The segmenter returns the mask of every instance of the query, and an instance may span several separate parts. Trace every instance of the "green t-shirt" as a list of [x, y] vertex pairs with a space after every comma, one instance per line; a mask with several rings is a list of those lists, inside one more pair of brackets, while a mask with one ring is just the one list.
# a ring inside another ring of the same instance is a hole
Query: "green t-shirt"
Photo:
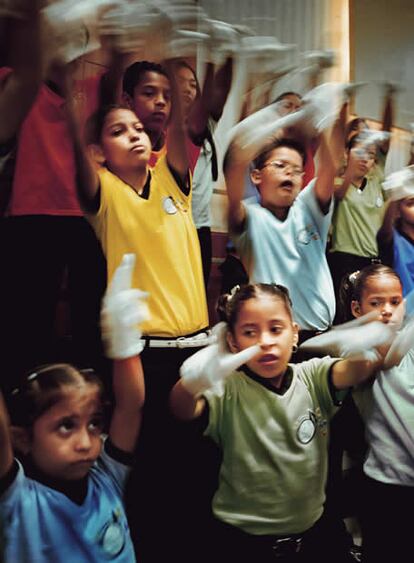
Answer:
[[378, 256], [377, 234], [382, 225], [385, 210], [385, 206], [382, 185], [384, 174], [385, 156], [382, 155], [370, 174], [366, 178], [366, 185], [362, 190], [351, 183], [343, 199], [337, 202], [332, 221], [332, 239], [331, 252], [343, 252], [358, 256], [374, 258]]
[[284, 394], [280, 395], [268, 389], [242, 372], [235, 372], [227, 378], [223, 386], [209, 390], [204, 394], [209, 406], [209, 423], [205, 433], [221, 447], [223, 455], [218, 488], [213, 500], [213, 511], [216, 517], [251, 534], [263, 535], [270, 534], [280, 535], [303, 532], [312, 526], [321, 516], [325, 497], [325, 487], [327, 470], [328, 422], [336, 409], [329, 389], [328, 376], [331, 366], [338, 360], [327, 357], [319, 358], [288, 367], [293, 371], [292, 382]]

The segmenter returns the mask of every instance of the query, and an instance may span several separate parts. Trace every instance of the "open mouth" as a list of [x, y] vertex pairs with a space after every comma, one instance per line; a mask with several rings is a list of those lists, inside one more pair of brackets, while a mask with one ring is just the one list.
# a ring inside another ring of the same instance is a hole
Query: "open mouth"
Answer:
[[290, 180], [284, 180], [280, 185], [280, 187], [288, 190], [292, 190], [294, 186], [292, 181]]
[[278, 359], [278, 357], [276, 355], [272, 354], [266, 354], [259, 359], [259, 363], [264, 364], [271, 364], [277, 361]]

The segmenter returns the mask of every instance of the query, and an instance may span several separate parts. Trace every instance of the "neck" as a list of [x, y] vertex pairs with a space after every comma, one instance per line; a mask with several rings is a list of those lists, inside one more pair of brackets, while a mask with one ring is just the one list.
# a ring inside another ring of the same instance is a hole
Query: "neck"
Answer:
[[113, 168], [110, 170], [124, 182], [131, 186], [139, 195], [141, 194], [146, 182], [148, 174], [148, 168], [146, 164], [144, 167], [137, 169], [135, 168], [131, 170], [118, 170]]
[[164, 145], [166, 140], [166, 136], [164, 132], [162, 131], [147, 131], [147, 133], [149, 137], [151, 142], [152, 150], [158, 151], [162, 149]]
[[267, 208], [275, 217], [281, 221], [285, 221], [287, 217], [290, 209], [290, 207], [276, 207], [272, 206]]
[[359, 177], [354, 177], [352, 180], [352, 184], [358, 188], [360, 188], [362, 185], [365, 179], [365, 176], [357, 176]]

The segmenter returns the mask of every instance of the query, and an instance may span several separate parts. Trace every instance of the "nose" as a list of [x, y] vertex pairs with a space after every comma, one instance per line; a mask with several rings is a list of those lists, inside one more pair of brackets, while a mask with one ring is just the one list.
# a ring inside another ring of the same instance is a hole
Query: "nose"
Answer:
[[159, 107], [165, 107], [166, 105], [166, 100], [163, 94], [161, 93], [159, 93], [156, 98], [155, 100], [155, 104]]
[[385, 303], [382, 308], [381, 313], [381, 315], [385, 318], [389, 318], [392, 316], [394, 309], [394, 308], [391, 304], [387, 303]]
[[266, 348], [271, 346], [274, 344], [275, 340], [275, 335], [274, 335], [269, 332], [263, 332], [260, 338], [259, 343], [262, 348]]
[[81, 429], [77, 434], [76, 439], [77, 437], [76, 444], [76, 450], [79, 451], [88, 451], [91, 447], [92, 442], [91, 441], [91, 437], [87, 429], [85, 428], [86, 429]]

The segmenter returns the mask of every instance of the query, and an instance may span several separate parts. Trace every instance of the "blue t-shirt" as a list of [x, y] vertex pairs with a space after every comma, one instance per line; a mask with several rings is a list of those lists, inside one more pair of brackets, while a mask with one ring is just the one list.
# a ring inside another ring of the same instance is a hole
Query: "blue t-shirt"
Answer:
[[231, 234], [234, 242], [252, 283], [277, 283], [286, 286], [289, 290], [293, 305], [294, 318], [302, 330], [326, 330], [332, 323], [335, 312], [335, 301], [333, 285], [325, 254], [328, 232], [331, 221], [333, 204], [326, 215], [321, 211], [314, 192], [314, 179], [299, 194], [289, 211], [287, 218], [282, 222], [258, 202], [245, 201], [246, 219], [244, 231], [240, 234]]
[[101, 563], [105, 561], [120, 563], [132, 563], [136, 560], [122, 500], [123, 491], [129, 468], [110, 457], [104, 449], [89, 474], [87, 493], [82, 505], [76, 504], [64, 494], [26, 476], [20, 463], [16, 478], [0, 499], [0, 517], [3, 523], [6, 544], [4, 552], [5, 563]]

